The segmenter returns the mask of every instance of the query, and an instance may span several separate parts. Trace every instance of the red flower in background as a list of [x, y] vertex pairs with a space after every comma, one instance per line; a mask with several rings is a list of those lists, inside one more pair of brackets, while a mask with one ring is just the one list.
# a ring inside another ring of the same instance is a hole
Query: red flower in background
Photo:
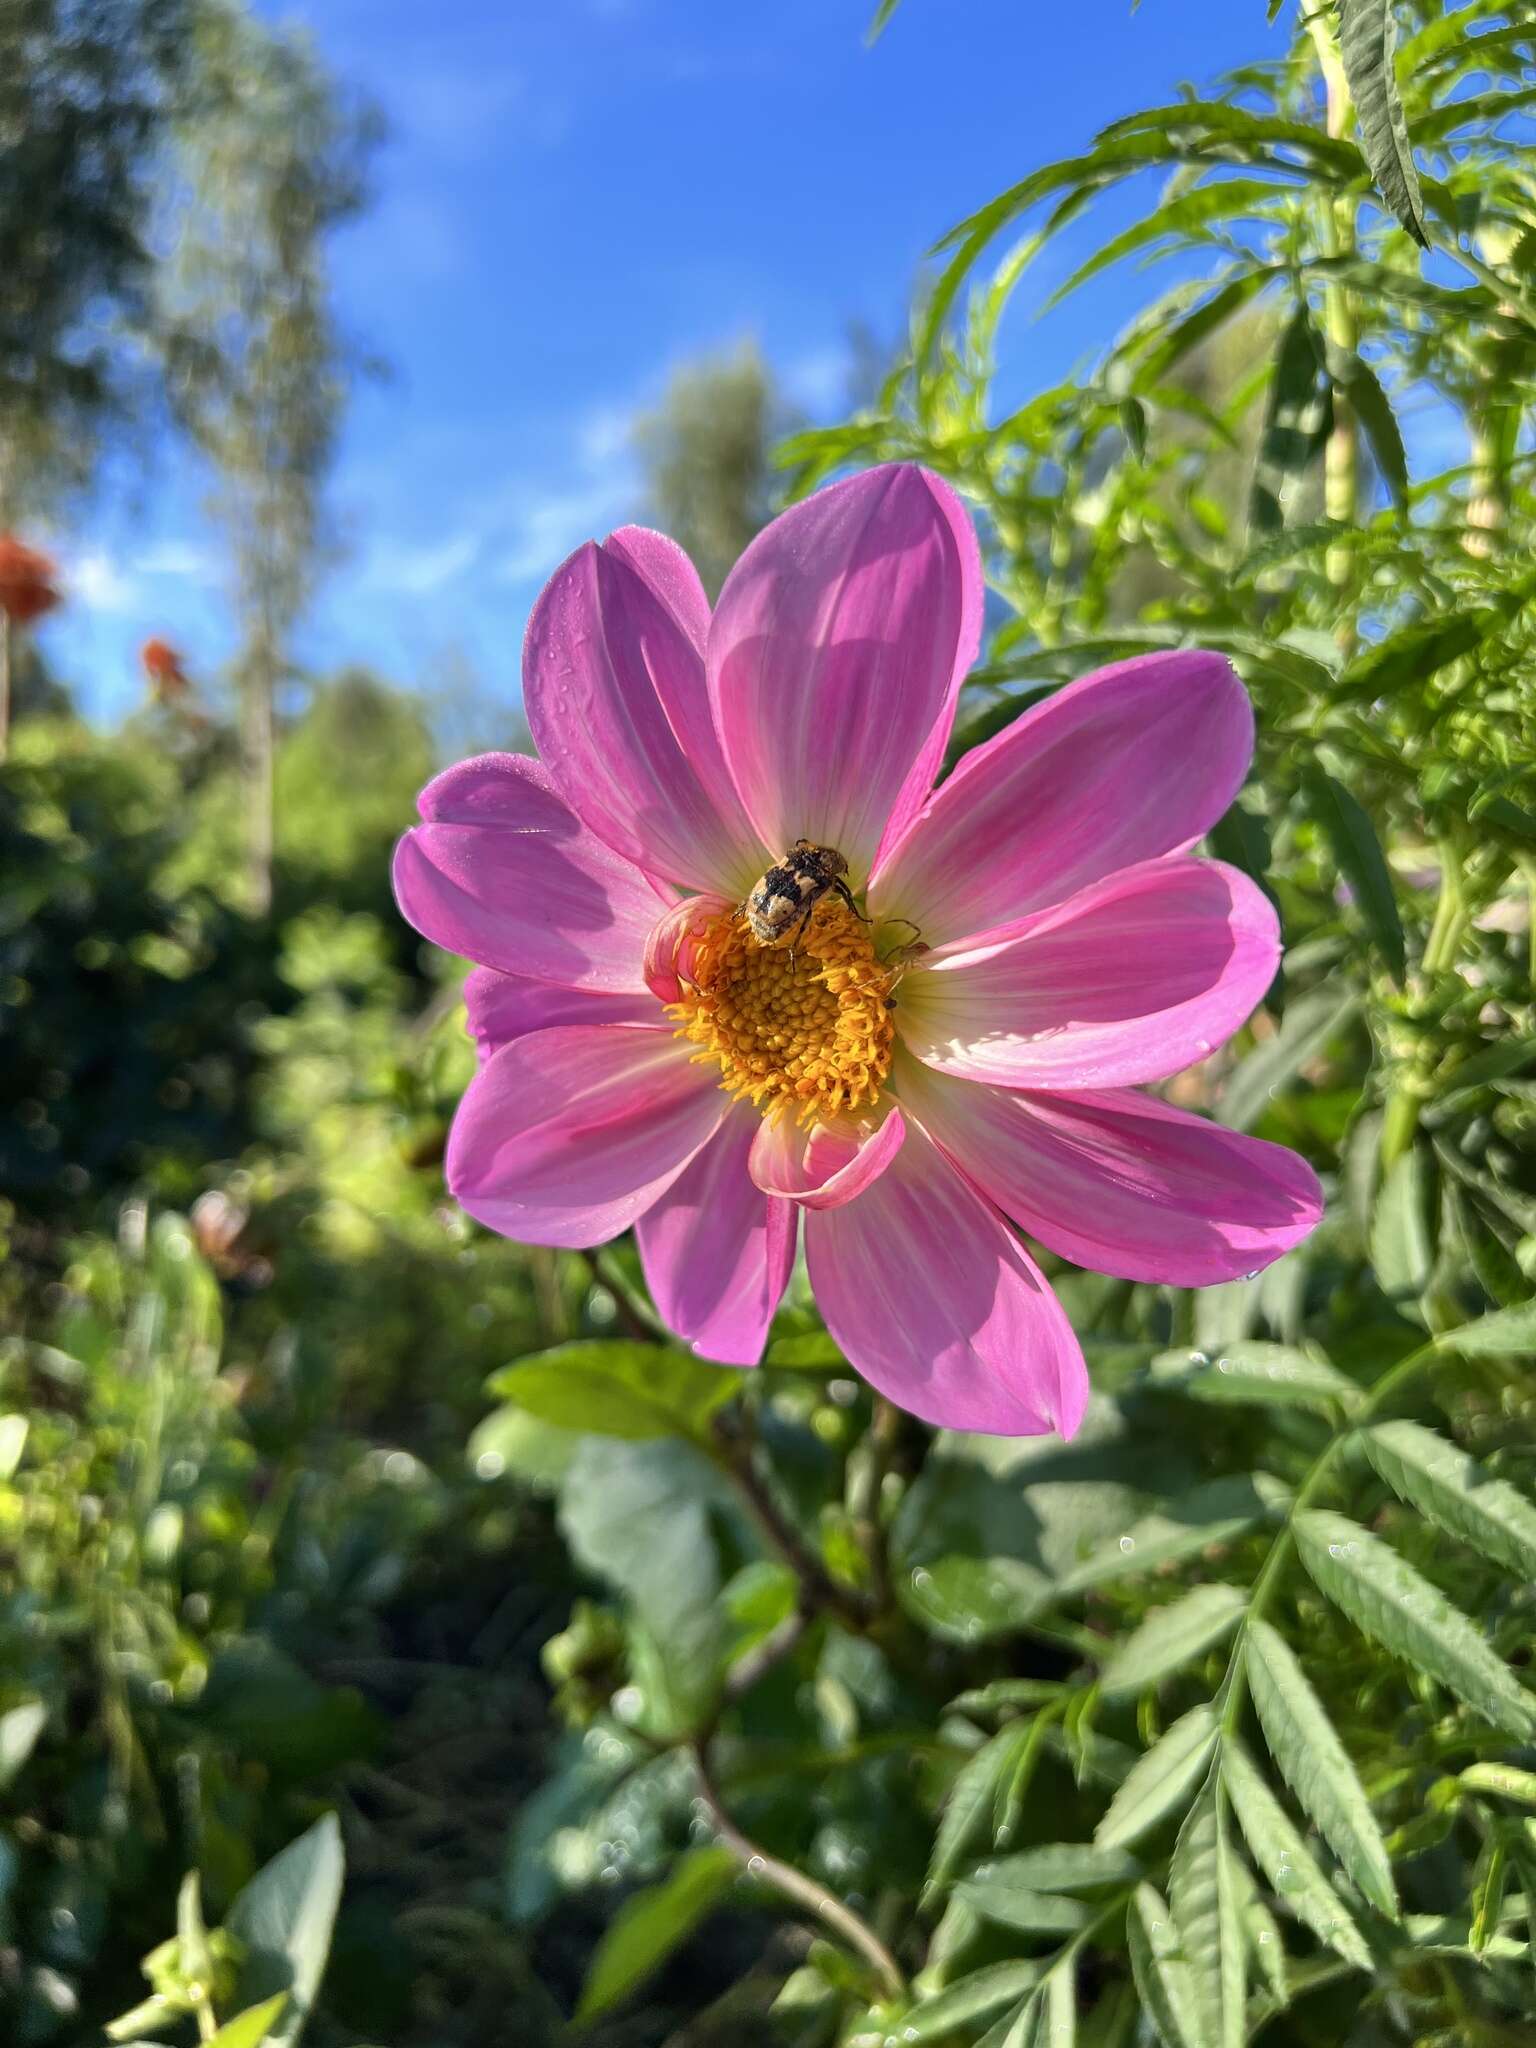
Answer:
[[23, 543], [12, 534], [0, 534], [0, 609], [13, 624], [26, 625], [47, 613], [62, 601], [56, 584], [57, 568], [49, 557]]
[[141, 662], [154, 694], [163, 701], [178, 698], [191, 688], [179, 653], [172, 644], [160, 637], [152, 637], [143, 644], [140, 653]]

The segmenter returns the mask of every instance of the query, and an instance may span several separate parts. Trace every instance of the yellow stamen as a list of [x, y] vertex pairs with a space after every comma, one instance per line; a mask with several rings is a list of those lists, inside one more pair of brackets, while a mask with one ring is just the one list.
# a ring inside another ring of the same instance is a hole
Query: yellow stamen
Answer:
[[737, 911], [718, 916], [691, 935], [684, 993], [669, 1009], [682, 1037], [701, 1047], [694, 1060], [720, 1066], [721, 1086], [773, 1118], [790, 1111], [805, 1125], [874, 1106], [890, 1067], [895, 1030], [886, 1000], [894, 977], [877, 956], [867, 930], [840, 901], [828, 898], [818, 906], [806, 928], [791, 942], [767, 948], [753, 939]]

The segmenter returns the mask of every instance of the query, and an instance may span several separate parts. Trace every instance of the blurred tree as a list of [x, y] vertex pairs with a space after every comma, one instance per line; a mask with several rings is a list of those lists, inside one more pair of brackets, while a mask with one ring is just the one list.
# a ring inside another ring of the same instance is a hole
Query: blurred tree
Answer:
[[0, 13], [0, 261], [6, 284], [0, 299], [0, 526], [90, 475], [104, 422], [123, 415], [126, 390], [144, 364], [134, 351], [146, 321], [156, 146], [176, 86], [185, 45], [189, 0], [8, 0]]
[[768, 451], [787, 426], [781, 401], [756, 346], [748, 340], [732, 355], [702, 360], [677, 370], [658, 409], [638, 422], [636, 439], [647, 481], [650, 517], [690, 553], [713, 600], [733, 562], [772, 514], [773, 472]]
[[327, 258], [328, 235], [364, 203], [364, 164], [376, 131], [372, 117], [341, 104], [305, 39], [266, 29], [229, 0], [200, 0], [194, 31], [193, 84], [182, 110], [178, 136], [189, 196], [164, 294], [164, 327], [173, 401], [180, 419], [218, 472], [218, 508], [231, 534], [244, 633], [237, 667], [247, 799], [246, 883], [251, 906], [263, 914], [270, 905], [273, 840], [274, 700], [288, 665], [288, 643], [323, 553], [320, 490], [332, 456], [345, 392], [346, 354], [331, 312]]

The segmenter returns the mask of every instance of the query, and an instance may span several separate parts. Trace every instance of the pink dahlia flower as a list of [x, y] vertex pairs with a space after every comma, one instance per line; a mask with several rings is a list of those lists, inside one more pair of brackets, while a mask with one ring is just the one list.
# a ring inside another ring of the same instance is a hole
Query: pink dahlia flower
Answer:
[[[827, 488], [778, 518], [743, 554], [712, 613], [686, 554], [660, 534], [628, 527], [573, 554], [541, 593], [525, 639], [525, 702], [539, 759], [488, 754], [436, 777], [395, 857], [395, 891], [406, 918], [432, 942], [479, 963], [465, 990], [480, 1061], [446, 1151], [449, 1188], [468, 1213], [503, 1235], [548, 1246], [592, 1247], [631, 1227], [660, 1314], [704, 1357], [753, 1366], [789, 1276], [802, 1221], [809, 1278], [830, 1332], [859, 1373], [903, 1408], [935, 1424], [1005, 1434], [1075, 1431], [1087, 1396], [1084, 1361], [1068, 1320], [1013, 1225], [1073, 1262], [1136, 1281], [1207, 1285], [1259, 1268], [1305, 1236], [1321, 1213], [1315, 1175], [1290, 1151], [1225, 1130], [1141, 1092], [1209, 1053], [1239, 1027], [1268, 988], [1279, 952], [1274, 911], [1240, 872], [1188, 854], [1239, 790], [1252, 750], [1252, 711], [1227, 662], [1207, 652], [1153, 654], [1098, 671], [1028, 711], [935, 787], [962, 680], [979, 647], [984, 588], [973, 527], [952, 491], [920, 468], [899, 465]], [[756, 939], [741, 906], [798, 840], [841, 854], [851, 901], [830, 885], [774, 944]]]

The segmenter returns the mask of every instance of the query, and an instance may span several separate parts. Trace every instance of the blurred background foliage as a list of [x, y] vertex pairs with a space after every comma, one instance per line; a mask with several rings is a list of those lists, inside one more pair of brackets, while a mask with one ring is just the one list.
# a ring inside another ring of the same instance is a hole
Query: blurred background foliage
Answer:
[[[1089, 1352], [1097, 1398], [1074, 1445], [933, 1436], [850, 1379], [797, 1280], [750, 1380], [672, 1350], [623, 1242], [588, 1258], [511, 1247], [466, 1222], [442, 1195], [443, 1137], [470, 1070], [455, 963], [417, 945], [389, 904], [387, 854], [440, 750], [444, 707], [364, 673], [299, 674], [290, 636], [326, 556], [323, 485], [355, 344], [331, 312], [326, 237], [362, 203], [374, 126], [295, 38], [225, 0], [19, 0], [0, 16], [0, 527], [55, 516], [144, 422], [192, 436], [219, 476], [244, 635], [228, 678], [149, 661], [145, 707], [112, 733], [86, 726], [24, 626], [5, 624], [14, 717], [0, 795], [0, 2033], [21, 2046], [200, 2034], [249, 2008], [243, 2041], [430, 2048], [587, 2035], [599, 2043], [964, 2044], [1529, 2043], [1536, 1855], [1536, 1310], [1536, 740], [1531, 403], [1536, 376], [1536, 24], [1517, 6], [1408, 1], [1305, 10], [1285, 55], [1126, 119], [982, 205], [935, 254], [910, 330], [838, 428], [797, 425], [752, 351], [684, 372], [638, 434], [654, 518], [693, 549], [712, 588], [781, 498], [850, 465], [910, 457], [953, 479], [979, 518], [993, 599], [954, 757], [1070, 676], [1142, 648], [1202, 644], [1230, 653], [1256, 699], [1259, 760], [1212, 846], [1273, 892], [1288, 941], [1283, 973], [1246, 1032], [1172, 1090], [1180, 1101], [1305, 1151], [1331, 1194], [1317, 1236], [1264, 1275], [1192, 1296], [1050, 1267]], [[1008, 312], [1030, 302], [1035, 257], [1125, 179], [1144, 205], [1057, 292], [1118, 263], [1147, 266], [1143, 312], [1067, 380], [1031, 393]], [[965, 34], [910, 0], [889, 33]]]

